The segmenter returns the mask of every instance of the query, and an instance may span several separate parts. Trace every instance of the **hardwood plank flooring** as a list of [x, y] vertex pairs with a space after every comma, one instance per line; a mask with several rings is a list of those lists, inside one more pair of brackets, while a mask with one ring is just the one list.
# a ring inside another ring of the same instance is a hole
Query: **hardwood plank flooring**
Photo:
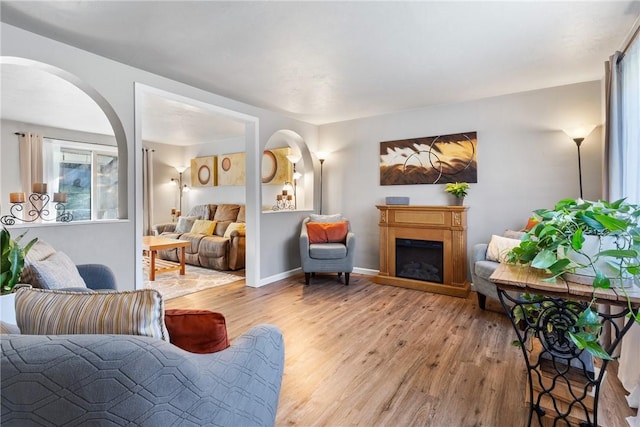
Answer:
[[[516, 337], [498, 302], [488, 300], [488, 311], [479, 310], [475, 298], [463, 299], [414, 290], [375, 284], [365, 276], [353, 275], [349, 286], [344, 286], [335, 275], [317, 275], [307, 287], [301, 275], [257, 288], [246, 287], [243, 282], [214, 288], [167, 301], [167, 308], [202, 308], [224, 313], [231, 341], [257, 323], [273, 323], [283, 331], [286, 356], [284, 377], [276, 422], [277, 426], [484, 426], [509, 427], [526, 425], [527, 410], [524, 404], [525, 375], [521, 352], [510, 344]], [[608, 427], [626, 426], [624, 417], [634, 414], [620, 398], [610, 398], [614, 393], [606, 393], [599, 405], [609, 416]], [[616, 391], [620, 397], [621, 387], [618, 382]]]

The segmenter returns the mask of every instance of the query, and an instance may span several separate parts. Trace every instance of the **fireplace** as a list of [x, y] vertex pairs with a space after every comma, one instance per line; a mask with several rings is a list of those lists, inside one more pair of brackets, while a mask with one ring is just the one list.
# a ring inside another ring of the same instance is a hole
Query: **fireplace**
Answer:
[[412, 239], [396, 238], [396, 277], [419, 280], [428, 282], [443, 283], [444, 279], [443, 272], [443, 242], [439, 241], [421, 240]]
[[404, 287], [448, 295], [466, 298], [469, 292], [470, 285], [467, 279], [466, 220], [467, 207], [459, 206], [379, 205], [380, 217], [379, 227], [380, 235], [380, 258], [379, 273], [374, 277], [374, 281], [380, 284]]

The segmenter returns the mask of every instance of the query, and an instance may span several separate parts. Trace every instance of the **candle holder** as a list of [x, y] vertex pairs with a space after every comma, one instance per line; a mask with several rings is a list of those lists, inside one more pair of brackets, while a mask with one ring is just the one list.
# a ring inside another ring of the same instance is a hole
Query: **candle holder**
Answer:
[[272, 208], [273, 211], [286, 210], [295, 210], [295, 204], [293, 196], [289, 194], [287, 190], [283, 190], [282, 193], [276, 196], [276, 204]]
[[[9, 215], [0, 216], [0, 222], [4, 225], [14, 225], [18, 221], [24, 223], [32, 223], [38, 221], [46, 221], [69, 222], [73, 220], [73, 215], [66, 211], [65, 203], [66, 201], [66, 193], [55, 193], [53, 204], [56, 214], [55, 218], [51, 219], [46, 219], [50, 214], [49, 206], [50, 196], [45, 193], [35, 192], [29, 195], [27, 203], [24, 200], [24, 193], [14, 193], [17, 194], [22, 194], [22, 197], [11, 194], [10, 199], [11, 206]], [[25, 214], [27, 218], [24, 218]]]

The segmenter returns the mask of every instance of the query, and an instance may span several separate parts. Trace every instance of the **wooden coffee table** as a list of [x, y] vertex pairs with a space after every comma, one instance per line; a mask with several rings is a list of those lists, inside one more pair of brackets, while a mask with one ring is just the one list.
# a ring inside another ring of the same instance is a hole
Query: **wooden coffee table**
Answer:
[[[189, 241], [167, 238], [156, 236], [143, 236], [143, 249], [148, 252], [149, 268], [149, 280], [154, 282], [156, 273], [162, 273], [179, 270], [181, 275], [185, 275], [185, 257], [186, 247], [190, 245]], [[157, 252], [159, 250], [173, 249], [174, 248], [180, 248], [180, 263], [176, 264], [172, 262], [164, 260], [156, 260]]]

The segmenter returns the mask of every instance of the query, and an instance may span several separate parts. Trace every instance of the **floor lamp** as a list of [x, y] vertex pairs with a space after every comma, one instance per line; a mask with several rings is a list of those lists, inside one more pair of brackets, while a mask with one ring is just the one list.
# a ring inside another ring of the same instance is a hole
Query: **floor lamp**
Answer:
[[596, 126], [594, 125], [588, 125], [582, 127], [567, 129], [563, 130], [576, 144], [578, 152], [578, 167], [579, 181], [580, 199], [583, 199], [582, 172], [581, 171], [581, 153], [580, 149], [582, 142], [586, 139]]
[[179, 192], [179, 208], [178, 212], [181, 212], [176, 216], [180, 216], [182, 212], [182, 208], [183, 192], [189, 192], [189, 187], [185, 184], [183, 184], [183, 174], [186, 169], [186, 167], [179, 166], [181, 167], [175, 167], [176, 171], [180, 174], [178, 178], [171, 178], [171, 182], [178, 186]]
[[316, 155], [318, 158], [320, 162], [320, 212], [318, 213], [322, 214], [323, 208], [323, 164], [326, 159], [327, 159], [328, 155], [328, 153], [324, 152], [317, 152]]

